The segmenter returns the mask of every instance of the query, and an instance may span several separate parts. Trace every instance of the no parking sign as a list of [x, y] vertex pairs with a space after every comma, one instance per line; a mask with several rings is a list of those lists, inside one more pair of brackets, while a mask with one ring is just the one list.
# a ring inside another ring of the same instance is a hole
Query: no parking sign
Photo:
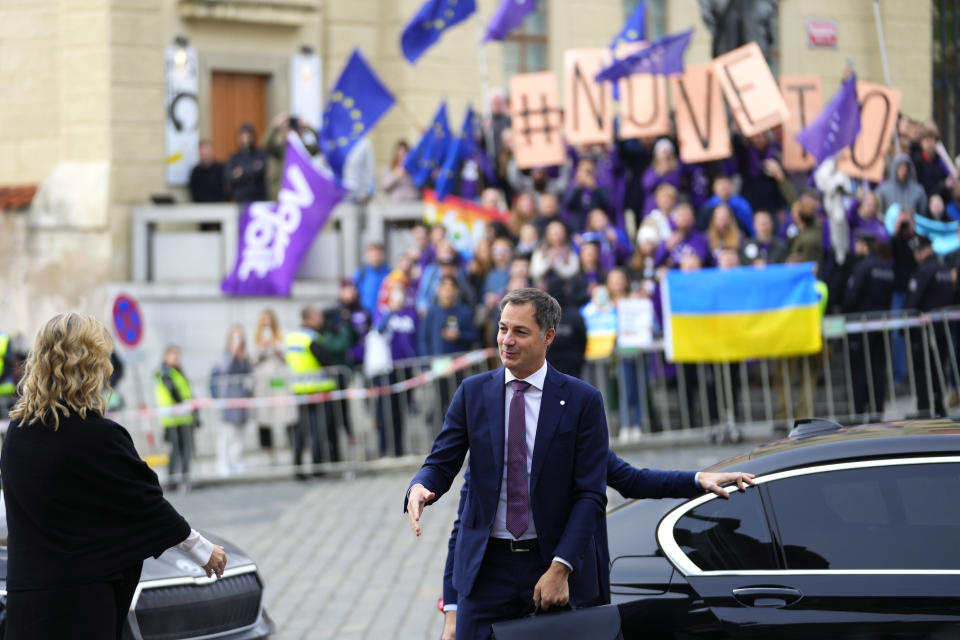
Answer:
[[129, 348], [136, 348], [143, 338], [143, 320], [139, 305], [135, 299], [128, 295], [122, 294], [115, 299], [113, 306], [113, 320], [116, 333], [120, 341]]

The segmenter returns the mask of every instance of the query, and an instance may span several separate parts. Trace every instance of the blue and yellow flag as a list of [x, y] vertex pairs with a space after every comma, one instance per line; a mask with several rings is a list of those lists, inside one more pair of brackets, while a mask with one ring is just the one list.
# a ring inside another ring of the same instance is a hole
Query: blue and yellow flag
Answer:
[[376, 75], [357, 49], [355, 49], [332, 90], [323, 114], [321, 131], [319, 135], [321, 150], [337, 177], [341, 177], [344, 163], [349, 151], [360, 138], [365, 135], [394, 103], [394, 97]]
[[464, 20], [475, 11], [475, 0], [427, 0], [406, 25], [401, 37], [401, 47], [404, 57], [412, 64], [416, 63], [420, 56], [431, 46], [438, 41], [443, 32], [448, 28]]
[[756, 358], [768, 358], [818, 353], [822, 348], [821, 316], [812, 263], [791, 265], [772, 265], [761, 268], [743, 267], [723, 270], [709, 269], [693, 272], [669, 271], [663, 290], [664, 332], [666, 355], [671, 362], [730, 362]]
[[451, 142], [451, 133], [447, 118], [446, 103], [442, 102], [431, 124], [414, 147], [408, 154], [404, 163], [404, 168], [410, 176], [416, 187], [421, 188], [431, 177], [433, 170], [439, 167], [446, 156], [448, 147]]

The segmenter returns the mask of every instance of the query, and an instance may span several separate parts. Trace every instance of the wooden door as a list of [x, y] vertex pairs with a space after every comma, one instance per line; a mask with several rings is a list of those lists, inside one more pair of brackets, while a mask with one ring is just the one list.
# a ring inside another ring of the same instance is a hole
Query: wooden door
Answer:
[[265, 75], [221, 72], [213, 72], [211, 80], [211, 140], [216, 158], [224, 162], [236, 149], [236, 130], [244, 123], [251, 123], [256, 129], [258, 145], [263, 138], [267, 124], [266, 103], [266, 90], [269, 77]]

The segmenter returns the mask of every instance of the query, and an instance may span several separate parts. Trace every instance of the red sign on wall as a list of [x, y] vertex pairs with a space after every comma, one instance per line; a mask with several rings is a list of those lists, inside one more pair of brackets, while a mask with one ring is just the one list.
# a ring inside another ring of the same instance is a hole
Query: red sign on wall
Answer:
[[837, 44], [837, 25], [834, 20], [824, 19], [807, 19], [805, 22], [806, 38], [808, 47], [815, 48], [836, 48]]

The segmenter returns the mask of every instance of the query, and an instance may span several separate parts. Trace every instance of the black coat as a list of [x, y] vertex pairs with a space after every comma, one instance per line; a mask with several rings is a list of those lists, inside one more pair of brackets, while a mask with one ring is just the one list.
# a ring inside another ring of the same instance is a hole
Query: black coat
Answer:
[[122, 426], [91, 413], [87, 418], [61, 416], [59, 429], [41, 425], [19, 426], [18, 419], [11, 422], [0, 455], [0, 469], [6, 506], [8, 541], [7, 587], [8, 591], [57, 588], [96, 582], [138, 566], [147, 556], [157, 556], [188, 538], [190, 526], [164, 498], [156, 475], [139, 456], [127, 431]]

